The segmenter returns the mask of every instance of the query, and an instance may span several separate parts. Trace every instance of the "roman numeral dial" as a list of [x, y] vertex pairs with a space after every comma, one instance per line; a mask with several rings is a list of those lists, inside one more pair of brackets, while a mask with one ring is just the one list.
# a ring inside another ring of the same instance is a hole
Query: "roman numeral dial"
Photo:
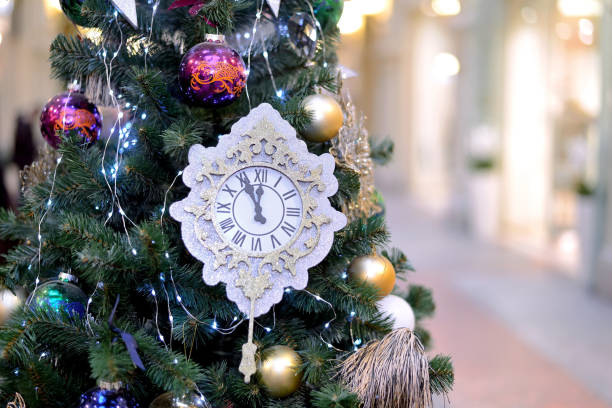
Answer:
[[246, 252], [251, 256], [261, 257], [294, 244], [302, 230], [303, 204], [301, 187], [282, 171], [271, 166], [263, 165], [256, 165], [243, 168], [225, 177], [218, 188], [215, 202], [212, 207], [214, 224], [219, 237], [233, 249]]

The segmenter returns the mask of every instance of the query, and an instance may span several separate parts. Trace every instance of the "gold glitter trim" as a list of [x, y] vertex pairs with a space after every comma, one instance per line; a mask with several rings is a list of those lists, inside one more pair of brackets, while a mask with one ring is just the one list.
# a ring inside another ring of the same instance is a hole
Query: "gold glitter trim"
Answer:
[[349, 168], [359, 174], [360, 184], [360, 192], [356, 201], [348, 203], [341, 209], [350, 222], [362, 217], [368, 217], [381, 210], [374, 200], [375, 191], [374, 174], [374, 166], [371, 156], [368, 131], [365, 126], [365, 116], [361, 113], [357, 113], [356, 108], [352, 101], [349, 91], [343, 86], [340, 100], [345, 116], [344, 124], [340, 130], [339, 135], [331, 140], [332, 146], [329, 151], [334, 157], [338, 166]]

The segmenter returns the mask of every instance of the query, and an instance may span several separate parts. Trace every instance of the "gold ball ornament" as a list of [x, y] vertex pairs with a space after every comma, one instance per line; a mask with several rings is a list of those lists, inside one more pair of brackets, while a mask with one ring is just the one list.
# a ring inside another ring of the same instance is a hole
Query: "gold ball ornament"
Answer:
[[302, 134], [307, 141], [316, 142], [325, 142], [330, 140], [336, 136], [343, 124], [344, 119], [342, 108], [338, 102], [332, 97], [328, 95], [317, 94], [306, 97], [302, 103], [303, 108], [307, 111], [311, 113], [312, 117], [310, 124], [303, 129]]
[[9, 289], [0, 290], [0, 324], [5, 324], [9, 317], [11, 313], [23, 303], [24, 296], [21, 292], [17, 292], [17, 294], [13, 294]]
[[300, 368], [302, 361], [299, 355], [292, 349], [286, 346], [273, 346], [263, 351], [261, 359], [258, 364], [258, 370], [261, 382], [265, 387], [269, 395], [276, 398], [284, 398], [295, 392], [301, 386], [302, 375]]
[[386, 257], [374, 254], [372, 255], [362, 256], [354, 259], [349, 266], [348, 273], [351, 278], [358, 281], [365, 282], [378, 288], [381, 297], [385, 297], [391, 293], [395, 285], [396, 277], [395, 271], [393, 265]]
[[200, 397], [194, 393], [180, 398], [175, 397], [172, 393], [168, 392], [159, 396], [153, 400], [149, 406], [149, 408], [210, 408], [210, 404], [208, 402], [204, 397]]

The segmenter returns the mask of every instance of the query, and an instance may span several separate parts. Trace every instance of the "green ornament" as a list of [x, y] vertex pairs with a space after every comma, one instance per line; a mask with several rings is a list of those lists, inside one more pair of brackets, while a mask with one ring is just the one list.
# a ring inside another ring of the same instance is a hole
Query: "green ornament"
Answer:
[[27, 303], [32, 310], [39, 310], [60, 312], [64, 312], [74, 317], [84, 317], [86, 312], [86, 306], [88, 299], [85, 293], [77, 286], [71, 282], [76, 282], [76, 277], [62, 272], [57, 279], [51, 280], [37, 287], [28, 300]]
[[88, 22], [82, 15], [82, 7], [85, 0], [60, 0], [60, 4], [61, 8], [64, 13], [73, 23], [83, 26], [87, 26]]
[[[323, 29], [327, 29], [328, 27], [337, 25], [342, 15], [344, 4], [344, 0], [316, 0], [313, 4], [315, 15], [317, 19], [323, 28]], [[369, 0], [372, 1], [377, 1], [375, 0]]]

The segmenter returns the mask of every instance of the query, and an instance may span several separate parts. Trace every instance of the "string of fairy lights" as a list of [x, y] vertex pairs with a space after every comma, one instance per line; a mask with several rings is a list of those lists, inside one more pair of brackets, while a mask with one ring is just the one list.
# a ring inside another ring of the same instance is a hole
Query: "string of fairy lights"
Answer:
[[[101, 172], [111, 196], [110, 209], [106, 215], [105, 224], [109, 222], [115, 212], [119, 213], [124, 232], [132, 255], [136, 256], [138, 252], [132, 243], [128, 229], [128, 223], [137, 228], [139, 227], [124, 211], [118, 193], [118, 178], [124, 153], [130, 148], [137, 145], [137, 139], [130, 136], [134, 121], [140, 118], [143, 122], [147, 117], [146, 111], [139, 112], [138, 105], [124, 100], [123, 95], [115, 95], [112, 84], [114, 62], [125, 45], [124, 34], [118, 19], [118, 12], [114, 11], [113, 21], [120, 32], [120, 42], [110, 58], [104, 40], [101, 44], [99, 52], [105, 68], [105, 77], [108, 94], [116, 112], [116, 118], [104, 146], [101, 162]], [[194, 315], [184, 303], [174, 278], [174, 273], [170, 254], [166, 251], [164, 255], [167, 261], [169, 280], [164, 272], [159, 274], [159, 285], [162, 289], [166, 304], [170, 334], [170, 340], [166, 341], [160, 322], [160, 303], [157, 292], [151, 284], [149, 291], [155, 306], [154, 320], [158, 339], [166, 349], [172, 349], [172, 340], [176, 329], [171, 304], [172, 297], [190, 320], [203, 325], [223, 335], [233, 334], [246, 320], [244, 315], [235, 316], [228, 327], [220, 327], [215, 315], [211, 323], [200, 319]], [[33, 261], [38, 260], [38, 268], [34, 291], [39, 287], [43, 240], [42, 226], [46, 217], [52, 206], [57, 171], [62, 159], [61, 155], [57, 160], [53, 173], [51, 188], [45, 208], [38, 224], [38, 253], [27, 268], [31, 270]], [[333, 314], [333, 318], [325, 322], [319, 336], [321, 341], [329, 348], [339, 352], [347, 352], [336, 347], [326, 339], [324, 334], [338, 318], [335, 308], [330, 302], [304, 288], [303, 292], [328, 306]], [[261, 0], [257, 5], [257, 11], [250, 35], [244, 34], [244, 38], [250, 38], [247, 54], [247, 78], [251, 69], [251, 62], [258, 24], [260, 24], [265, 0]], [[285, 92], [278, 87], [270, 64], [269, 55], [264, 39], [262, 39], [262, 53], [274, 92], [279, 99], [284, 100]], [[143, 46], [145, 71], [148, 67], [149, 45], [152, 37], [159, 0], [153, 2], [147, 42]], [[179, 171], [165, 192], [159, 219], [162, 236], [165, 237], [164, 218], [167, 206], [168, 196], [183, 172]], [[89, 331], [94, 334], [90, 321], [90, 309], [98, 291], [104, 288], [104, 282], [99, 278], [93, 292], [88, 298], [86, 308], [86, 323]], [[307, 1], [312, 16], [322, 40], [323, 66], [327, 67], [324, 33], [316, 17], [311, 3]], [[116, 142], [113, 164], [108, 170], [105, 168], [109, 145], [116, 133]], [[361, 345], [362, 340], [354, 337], [352, 324], [356, 314], [353, 310], [349, 318], [351, 340], [355, 350]], [[269, 327], [256, 323], [268, 334], [276, 328], [276, 312], [272, 308], [273, 324]], [[251, 100], [247, 83], [245, 89], [249, 107], [251, 109]], [[131, 111], [132, 119], [124, 120], [124, 110]], [[284, 293], [291, 294], [292, 288], [286, 288]], [[104, 205], [96, 205], [97, 210], [103, 209]], [[341, 278], [348, 278], [345, 271]], [[169, 282], [170, 294], [166, 286]], [[202, 394], [196, 389], [202, 398]]]

